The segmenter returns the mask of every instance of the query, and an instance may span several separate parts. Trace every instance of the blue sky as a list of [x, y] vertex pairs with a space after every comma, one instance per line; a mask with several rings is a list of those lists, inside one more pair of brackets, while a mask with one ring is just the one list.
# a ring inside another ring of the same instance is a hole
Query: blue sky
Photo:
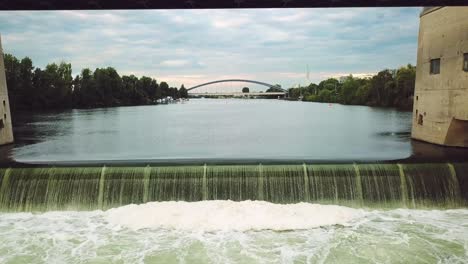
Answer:
[[[173, 86], [184, 84], [188, 87], [207, 81], [228, 78], [243, 78], [280, 84], [284, 87], [308, 83], [306, 68], [310, 68], [309, 81], [316, 82], [334, 76], [371, 73], [387, 68], [396, 68], [416, 61], [418, 26], [420, 8], [336, 8], [332, 9], [264, 9], [198, 10], [146, 10], [60, 11], [24, 11], [0, 12], [0, 30], [4, 52], [20, 57], [29, 56], [37, 67], [43, 68], [47, 63], [65, 61], [72, 64], [74, 74], [78, 74], [82, 68], [91, 68], [113, 66], [121, 74], [130, 74], [151, 76], [159, 81], [166, 81]], [[227, 90], [237, 89], [245, 84], [225, 84], [222, 89]], [[210, 90], [207, 86], [200, 91]]]

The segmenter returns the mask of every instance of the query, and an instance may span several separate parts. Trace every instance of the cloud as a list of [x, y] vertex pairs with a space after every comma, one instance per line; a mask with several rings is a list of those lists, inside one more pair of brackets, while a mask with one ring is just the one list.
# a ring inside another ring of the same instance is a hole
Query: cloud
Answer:
[[104, 12], [100, 11], [57, 11], [59, 15], [66, 16], [69, 18], [76, 19], [88, 22], [91, 21], [95, 21], [100, 23], [109, 24], [117, 24], [124, 23], [125, 21], [124, 17], [120, 15], [123, 11], [114, 11], [116, 13], [111, 13], [112, 11], [106, 11]]
[[300, 21], [306, 17], [307, 15], [307, 13], [303, 11], [299, 12], [296, 12], [292, 14], [288, 14], [280, 16], [275, 16], [272, 18], [274, 21], [285, 22], [291, 22]]
[[160, 63], [161, 66], [168, 67], [179, 67], [190, 64], [189, 63], [189, 61], [185, 60], [165, 60]]
[[[307, 83], [306, 68], [308, 64], [310, 81], [318, 82], [335, 74], [364, 73], [375, 72], [387, 68], [396, 68], [416, 61], [419, 8], [336, 8], [332, 9], [234, 9], [208, 10], [140, 10], [64, 11], [0, 11], [0, 30], [4, 51], [20, 58], [28, 56], [33, 60], [34, 66], [43, 68], [51, 62], [64, 60], [72, 64], [74, 74], [78, 74], [83, 68], [91, 68], [113, 66], [119, 73], [151, 76], [159, 81], [168, 81], [172, 87], [184, 84], [188, 87], [204, 82], [226, 78], [244, 78], [280, 84], [284, 87]], [[245, 84], [228, 83], [205, 89], [237, 89]]]
[[228, 28], [230, 29], [242, 26], [252, 22], [248, 17], [235, 17], [229, 18], [218, 16], [220, 17], [215, 17], [212, 21], [212, 25], [216, 28]]

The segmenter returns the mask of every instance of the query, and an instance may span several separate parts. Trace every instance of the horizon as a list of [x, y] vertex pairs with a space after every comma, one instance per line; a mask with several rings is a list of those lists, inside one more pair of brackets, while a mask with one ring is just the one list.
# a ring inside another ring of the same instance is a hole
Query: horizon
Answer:
[[[189, 87], [206, 82], [221, 79], [250, 79], [281, 85], [285, 88], [319, 82], [331, 77], [337, 78], [351, 74], [355, 76], [374, 74], [383, 69], [395, 69], [408, 64], [415, 64], [416, 58], [419, 16], [420, 8], [404, 8], [269, 9], [265, 10], [242, 9], [206, 10], [143, 10], [69, 11], [16, 11], [0, 12], [0, 28], [4, 53], [9, 53], [19, 58], [30, 57], [35, 67], [44, 68], [48, 63], [64, 61], [71, 64], [74, 77], [84, 68], [114, 67], [120, 75], [148, 76], [174, 87]], [[219, 85], [223, 91], [238, 90], [244, 83]], [[249, 85], [252, 91], [265, 90], [255, 85]], [[202, 87], [199, 92], [210, 91], [210, 87]]]

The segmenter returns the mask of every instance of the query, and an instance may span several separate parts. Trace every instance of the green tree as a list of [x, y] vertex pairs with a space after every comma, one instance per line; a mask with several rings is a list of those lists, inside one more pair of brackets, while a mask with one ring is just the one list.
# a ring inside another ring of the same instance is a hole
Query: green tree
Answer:
[[249, 93], [249, 88], [247, 87], [243, 87], [242, 89], [242, 93]]
[[80, 74], [73, 78], [71, 64], [65, 62], [48, 64], [44, 69], [34, 68], [31, 58], [26, 57], [20, 60], [9, 54], [4, 55], [6, 77], [13, 119], [16, 110], [34, 110], [58, 108], [72, 108], [109, 107], [123, 105], [136, 105], [152, 103], [156, 99], [166, 96], [172, 96], [177, 99], [180, 95], [186, 96], [187, 92], [184, 87], [180, 91], [176, 88], [169, 88], [168, 84], [163, 82], [161, 88], [154, 78], [143, 76], [139, 79], [133, 75], [120, 77], [116, 70], [112, 67], [102, 68], [97, 68], [94, 72], [87, 68], [83, 69]]
[[396, 78], [396, 82], [398, 89], [401, 93], [403, 97], [409, 97], [413, 95], [414, 93], [415, 81], [416, 69], [417, 68], [408, 63], [407, 67], [402, 67], [397, 71]]
[[188, 97], [188, 93], [186, 88], [185, 88], [183, 84], [182, 84], [179, 90], [180, 97], [182, 98], [186, 98]]
[[319, 102], [334, 102], [335, 99], [332, 91], [328, 89], [324, 89], [320, 91], [317, 98]]
[[55, 63], [48, 64], [44, 71], [36, 72], [41, 75], [39, 76], [40, 82], [40, 86], [36, 87], [42, 95], [41, 100], [39, 104], [41, 108], [49, 109], [60, 108], [68, 108], [72, 107], [72, 87], [71, 64], [62, 62], [58, 65]]
[[57, 98], [58, 103], [58, 107], [63, 108], [72, 108], [72, 88], [73, 82], [72, 71], [72, 67], [70, 63], [61, 62], [58, 67], [57, 72], [58, 76], [58, 80], [56, 80], [56, 85], [59, 90], [59, 98]]
[[[44, 71], [39, 68], [36, 68], [33, 74], [33, 78], [32, 83], [34, 88], [34, 92], [32, 96], [34, 97], [34, 99], [31, 105], [31, 109], [42, 109], [45, 107], [47, 100], [46, 101], [46, 96], [44, 92], [44, 90], [48, 81], [46, 77], [46, 75]], [[10, 87], [7, 88], [10, 90]]]
[[355, 100], [355, 94], [357, 91], [359, 87], [358, 81], [351, 75], [345, 79], [345, 80], [342, 85], [341, 92], [341, 99], [344, 104], [352, 104]]
[[16, 99], [22, 108], [28, 109], [30, 110], [33, 103], [34, 98], [32, 96], [34, 93], [33, 85], [32, 81], [33, 77], [33, 71], [34, 69], [32, 61], [29, 57], [26, 57], [21, 60], [20, 65], [20, 75], [17, 99]]
[[282, 90], [281, 85], [277, 84], [274, 85], [274, 86], [267, 89], [266, 92], [283, 92], [283, 88]]
[[177, 88], [173, 87], [172, 87], [170, 88], [169, 89], [169, 93], [172, 98], [175, 99], [179, 98], [179, 92]]
[[356, 104], [361, 105], [367, 104], [369, 95], [370, 86], [370, 82], [368, 81], [366, 82], [361, 84], [356, 92], [355, 97], [355, 101], [352, 103]]
[[133, 74], [129, 76], [122, 76], [122, 90], [123, 101], [125, 105], [135, 105], [139, 103], [140, 101], [140, 96], [137, 90], [137, 88], [138, 78], [134, 75]]
[[295, 99], [299, 98], [302, 94], [301, 88], [299, 87], [295, 87], [297, 88], [290, 88], [288, 89], [288, 93], [289, 97]]
[[169, 85], [165, 82], [161, 82], [159, 86], [160, 86], [162, 97], [170, 96], [169, 87]]
[[79, 78], [80, 82], [79, 86], [80, 88], [79, 92], [76, 96], [78, 104], [77, 107], [83, 107], [87, 108], [92, 107], [98, 107], [98, 96], [96, 88], [96, 83], [94, 79], [94, 74], [89, 68], [83, 69]]
[[119, 105], [121, 100], [124, 99], [121, 97], [122, 89], [122, 82], [121, 78], [115, 69], [111, 67], [105, 68], [97, 68], [94, 72], [94, 79], [96, 91], [97, 99], [97, 104], [101, 106], [108, 106]]
[[391, 82], [393, 81], [393, 77], [390, 71], [388, 70], [384, 70], [382, 71], [381, 71], [376, 75], [372, 77], [370, 85], [370, 90], [371, 104], [374, 105], [388, 106], [388, 101], [391, 101], [387, 98], [387, 94], [390, 92], [388, 90], [392, 88]]
[[330, 78], [320, 82], [318, 86], [319, 86], [319, 90], [327, 89], [328, 90], [338, 91], [339, 87], [340, 89], [340, 84], [338, 80], [334, 78]]
[[80, 105], [81, 103], [81, 99], [80, 97], [82, 93], [81, 88], [81, 80], [80, 75], [76, 75], [72, 83], [72, 101], [73, 107], [76, 107]]
[[155, 92], [155, 87], [153, 87], [152, 80], [153, 82], [152, 78], [145, 76], [143, 76], [138, 80], [137, 85], [137, 90], [140, 97], [139, 102], [139, 104], [146, 104], [154, 100]]
[[308, 94], [312, 94], [317, 95], [318, 93], [319, 87], [318, 85], [314, 83], [310, 83], [308, 87], [307, 86], [307, 90]]
[[397, 71], [395, 80], [396, 84], [396, 87], [398, 94], [394, 102], [394, 105], [401, 108], [408, 109], [408, 110], [412, 109], [415, 83], [416, 68], [409, 63], [406, 67], [402, 67]]
[[319, 100], [319, 99], [318, 95], [312, 94], [307, 95], [305, 98], [304, 96], [304, 101], [314, 102], [318, 102]]
[[160, 99], [162, 98], [162, 94], [161, 83], [159, 86], [158, 84], [155, 88], [155, 99]]

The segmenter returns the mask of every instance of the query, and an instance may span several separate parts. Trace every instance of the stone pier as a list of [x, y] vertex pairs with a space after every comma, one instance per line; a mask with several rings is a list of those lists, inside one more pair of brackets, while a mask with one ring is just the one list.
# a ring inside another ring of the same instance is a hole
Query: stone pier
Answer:
[[430, 7], [424, 8], [420, 16], [416, 77], [413, 114], [412, 138], [428, 142], [446, 146], [468, 147], [468, 7]]
[[1, 39], [0, 35], [0, 145], [11, 143], [14, 141], [12, 127], [12, 123], [10, 111], [10, 107], [6, 80], [5, 71], [4, 59], [2, 46]]

